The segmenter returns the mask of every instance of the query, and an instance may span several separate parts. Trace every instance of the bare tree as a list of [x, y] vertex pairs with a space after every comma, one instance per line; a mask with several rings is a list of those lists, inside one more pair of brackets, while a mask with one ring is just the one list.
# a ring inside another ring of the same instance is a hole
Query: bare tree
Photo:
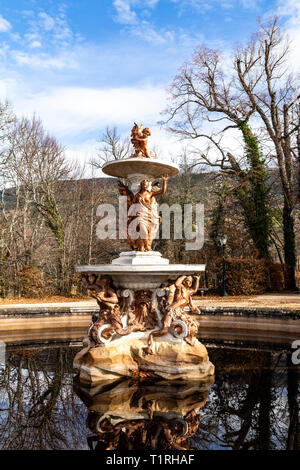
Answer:
[[15, 117], [11, 107], [9, 103], [6, 100], [4, 103], [0, 102], [0, 163], [1, 165], [5, 164], [8, 153], [9, 145], [9, 139], [14, 121], [15, 121]]
[[22, 186], [22, 182], [19, 177], [22, 169], [18, 167], [18, 172], [14, 172], [10, 157], [11, 145], [17, 122], [9, 103], [0, 103], [0, 151], [1, 155], [0, 164], [0, 183], [1, 189], [0, 212], [0, 225], [1, 229], [0, 242], [0, 257], [1, 295], [7, 295], [12, 285], [18, 290], [17, 274], [22, 265], [31, 264], [33, 252], [42, 242], [44, 233], [43, 228], [43, 219], [36, 214], [32, 217], [32, 208], [30, 204], [30, 198], [29, 191]]
[[116, 127], [111, 128], [107, 127], [105, 132], [102, 136], [99, 142], [100, 144], [97, 156], [97, 158], [93, 158], [90, 163], [96, 168], [102, 168], [105, 163], [112, 160], [117, 160], [127, 158], [130, 156], [131, 150], [131, 144], [129, 139], [121, 139], [119, 135]]
[[273, 146], [278, 166], [283, 194], [283, 217], [285, 262], [293, 268], [293, 287], [296, 287], [294, 273], [296, 262], [295, 235], [294, 222], [294, 212], [297, 196], [295, 185], [295, 173], [296, 163], [299, 163], [299, 144], [300, 140], [299, 133], [299, 92], [297, 92], [296, 82], [289, 70], [289, 49], [290, 45], [287, 39], [281, 34], [277, 17], [273, 17], [265, 25], [260, 23], [260, 29], [247, 46], [237, 50], [235, 60], [235, 67], [238, 77], [238, 81], [241, 92], [245, 94], [249, 106], [253, 107], [263, 123], [265, 130]]
[[65, 272], [65, 231], [64, 222], [61, 216], [60, 205], [64, 203], [62, 187], [64, 181], [71, 178], [72, 174], [72, 168], [69, 162], [67, 162], [64, 154], [64, 150], [57, 140], [46, 133], [40, 120], [34, 117], [31, 119], [23, 118], [15, 122], [14, 131], [11, 136], [10, 149], [8, 160], [10, 171], [14, 173], [16, 179], [21, 182], [23, 194], [30, 198], [30, 202], [41, 216], [54, 236], [58, 246], [58, 283], [63, 287]]
[[[201, 46], [196, 51], [190, 64], [185, 64], [170, 87], [171, 105], [166, 111], [167, 118], [164, 124], [168, 124], [168, 129], [182, 138], [196, 140], [201, 143], [194, 151], [195, 163], [191, 166], [196, 166], [200, 164], [219, 169], [229, 176], [236, 196], [243, 210], [245, 222], [254, 243], [261, 257], [268, 257], [269, 243], [270, 221], [268, 210], [268, 187], [265, 163], [257, 137], [251, 128], [250, 120], [255, 111], [255, 107], [249, 100], [245, 100], [245, 92], [238, 89], [232, 71], [226, 73], [218, 52]], [[244, 142], [244, 152], [235, 153], [224, 144], [224, 136], [234, 129], [240, 133]]]

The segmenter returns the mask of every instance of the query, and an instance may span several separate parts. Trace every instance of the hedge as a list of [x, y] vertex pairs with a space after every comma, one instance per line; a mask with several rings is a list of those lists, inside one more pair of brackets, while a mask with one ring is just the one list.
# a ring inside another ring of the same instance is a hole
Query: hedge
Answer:
[[[247, 258], [225, 258], [226, 268], [226, 290], [229, 295], [252, 295], [264, 293], [268, 287], [268, 271], [266, 261], [263, 259]], [[218, 258], [216, 262], [216, 270], [219, 290], [222, 290], [222, 258]]]
[[270, 263], [269, 266], [270, 281], [271, 285], [271, 290], [278, 292], [291, 289], [292, 285], [292, 269], [289, 265], [278, 263]]

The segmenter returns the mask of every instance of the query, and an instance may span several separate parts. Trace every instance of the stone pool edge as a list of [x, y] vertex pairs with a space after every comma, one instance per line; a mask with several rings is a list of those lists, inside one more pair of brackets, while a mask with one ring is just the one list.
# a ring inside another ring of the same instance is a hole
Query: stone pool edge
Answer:
[[[192, 315], [199, 319], [200, 327], [220, 329], [220, 328], [246, 330], [275, 331], [291, 334], [295, 334], [300, 337], [300, 311], [288, 309], [268, 307], [227, 307], [199, 306], [200, 315]], [[0, 331], [14, 330], [29, 330], [79, 327], [88, 327], [92, 314], [98, 311], [98, 305], [78, 306], [33, 306], [27, 307], [23, 306], [6, 307], [0, 309]]]

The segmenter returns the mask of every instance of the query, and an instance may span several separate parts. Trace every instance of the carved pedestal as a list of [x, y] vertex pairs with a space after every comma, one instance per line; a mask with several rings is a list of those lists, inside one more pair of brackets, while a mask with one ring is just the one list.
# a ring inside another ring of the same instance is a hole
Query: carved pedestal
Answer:
[[193, 304], [191, 295], [198, 289], [198, 277], [193, 280], [191, 276], [181, 276], [175, 281], [170, 281], [167, 285], [150, 289], [116, 289], [111, 279], [107, 275], [99, 278], [94, 274], [87, 278], [87, 288], [91, 295], [96, 298], [99, 305], [99, 313], [93, 316], [92, 322], [88, 330], [88, 335], [84, 342], [84, 349], [77, 354], [74, 361], [74, 366], [79, 374], [80, 381], [86, 383], [95, 383], [114, 380], [122, 376], [128, 377], [194, 380], [204, 379], [214, 374], [214, 367], [209, 360], [206, 348], [196, 339], [199, 323], [197, 319], [188, 314], [190, 310], [197, 314], [197, 308]]

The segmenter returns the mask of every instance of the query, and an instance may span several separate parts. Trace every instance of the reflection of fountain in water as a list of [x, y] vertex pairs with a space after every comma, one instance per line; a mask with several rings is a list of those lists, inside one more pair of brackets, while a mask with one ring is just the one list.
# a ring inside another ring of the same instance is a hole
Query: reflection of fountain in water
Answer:
[[89, 410], [87, 424], [93, 435], [88, 438], [89, 449], [102, 450], [147, 450], [190, 449], [188, 439], [195, 434], [200, 423], [200, 409], [206, 404], [209, 389], [213, 383], [214, 379], [210, 378], [201, 382], [174, 382], [160, 381], [154, 382], [126, 380], [118, 381], [109, 384], [95, 386], [91, 388], [86, 388], [76, 383], [74, 387], [76, 392]]

